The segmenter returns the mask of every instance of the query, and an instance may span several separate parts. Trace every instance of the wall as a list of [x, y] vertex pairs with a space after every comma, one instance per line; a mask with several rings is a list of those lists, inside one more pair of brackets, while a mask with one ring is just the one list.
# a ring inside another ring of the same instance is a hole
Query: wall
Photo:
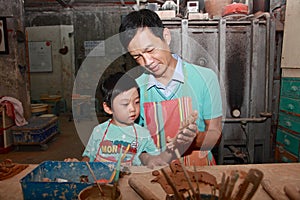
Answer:
[[[74, 30], [72, 25], [61, 25], [57, 26], [50, 26], [28, 27], [26, 28], [26, 32], [28, 36], [28, 42], [39, 41], [51, 41], [52, 59], [52, 72], [33, 72], [30, 74], [31, 86], [31, 98], [34, 100], [38, 100], [42, 94], [55, 95], [53, 94], [61, 95], [64, 99], [68, 99], [67, 104], [70, 105], [71, 94], [75, 71], [74, 66], [74, 43], [72, 34]], [[65, 49], [66, 53], [60, 53], [60, 49]]]
[[23, 0], [10, 0], [10, 4], [5, 0], [0, 0], [0, 17], [6, 17], [7, 25], [7, 30], [9, 54], [0, 54], [0, 96], [10, 96], [15, 98], [21, 101], [23, 105], [25, 117], [29, 118], [31, 114], [30, 104], [29, 85], [28, 69], [27, 68], [26, 59], [24, 27], [24, 17]]
[[[119, 25], [121, 21], [121, 16], [129, 13], [132, 9], [129, 7], [117, 5], [95, 4], [74, 5], [71, 7], [63, 7], [60, 5], [54, 3], [50, 5], [40, 7], [30, 6], [25, 7], [26, 14], [25, 19], [26, 29], [30, 30], [29, 35], [29, 40], [45, 40], [51, 38], [54, 42], [53, 60], [55, 64], [53, 72], [49, 73], [31, 73], [32, 88], [32, 98], [36, 99], [41, 94], [46, 93], [53, 94], [60, 93], [67, 101], [68, 108], [71, 109], [71, 96], [73, 85], [75, 75], [80, 68], [82, 64], [86, 59], [84, 45], [84, 41], [91, 41], [104, 40], [118, 33]], [[69, 49], [70, 54], [64, 55], [63, 56], [58, 53], [58, 48], [61, 48], [63, 41], [63, 37], [67, 38], [67, 41], [71, 42], [74, 41], [74, 45], [71, 45]], [[114, 70], [124, 70], [124, 60], [122, 58], [113, 63]], [[62, 34], [62, 27], [70, 27], [73, 26], [73, 31], [68, 31], [64, 37]], [[60, 26], [60, 30], [53, 34], [53, 30]], [[45, 27], [49, 27], [48, 31]]]

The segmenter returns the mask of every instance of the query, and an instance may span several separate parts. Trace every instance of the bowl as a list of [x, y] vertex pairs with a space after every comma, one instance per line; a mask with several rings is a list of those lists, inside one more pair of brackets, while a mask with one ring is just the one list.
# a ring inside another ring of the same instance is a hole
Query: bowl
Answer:
[[97, 186], [97, 185], [90, 186], [84, 189], [79, 193], [78, 198], [80, 200], [113, 200], [113, 199], [117, 200], [121, 200], [121, 194], [119, 188], [117, 187], [115, 195], [116, 194], [115, 198], [114, 199], [113, 194], [114, 186], [109, 184], [101, 185], [101, 187], [102, 191], [103, 189], [104, 195], [103, 197], [102, 195]]

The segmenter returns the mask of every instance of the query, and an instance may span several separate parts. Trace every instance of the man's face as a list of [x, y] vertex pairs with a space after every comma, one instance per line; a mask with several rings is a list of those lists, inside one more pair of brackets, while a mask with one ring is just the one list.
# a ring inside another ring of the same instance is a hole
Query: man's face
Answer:
[[157, 78], [163, 76], [167, 70], [168, 67], [170, 66], [175, 68], [175, 66], [171, 66], [172, 56], [168, 44], [165, 40], [161, 40], [158, 36], [157, 38], [147, 27], [145, 28], [139, 28], [136, 34], [129, 44], [128, 49], [129, 53], [131, 54], [138, 64], [144, 67], [152, 74]]
[[127, 126], [133, 124], [135, 120], [136, 120], [140, 113], [140, 99], [139, 94], [137, 88], [134, 87], [129, 90], [124, 92], [120, 94], [115, 97], [112, 103], [112, 109], [111, 107], [113, 118], [113, 123], [119, 126]]

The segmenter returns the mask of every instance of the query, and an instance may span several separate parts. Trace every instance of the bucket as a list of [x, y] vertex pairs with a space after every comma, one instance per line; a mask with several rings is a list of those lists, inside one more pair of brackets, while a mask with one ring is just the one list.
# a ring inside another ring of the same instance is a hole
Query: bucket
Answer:
[[214, 18], [220, 18], [222, 17], [222, 13], [225, 6], [231, 4], [232, 2], [232, 0], [205, 0], [205, 9], [211, 19]]
[[97, 185], [90, 186], [84, 189], [79, 193], [78, 198], [80, 200], [113, 200], [113, 199], [117, 200], [121, 200], [121, 194], [119, 189], [117, 186], [116, 195], [114, 199], [113, 196], [113, 191], [114, 187], [111, 185], [107, 184], [105, 185], [101, 185], [101, 189], [103, 190], [104, 194], [104, 196], [102, 196]]

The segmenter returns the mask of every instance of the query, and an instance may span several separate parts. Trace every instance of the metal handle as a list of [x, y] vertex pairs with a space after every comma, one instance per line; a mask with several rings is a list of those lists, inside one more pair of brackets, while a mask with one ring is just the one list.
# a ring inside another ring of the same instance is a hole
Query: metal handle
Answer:
[[278, 147], [279, 153], [282, 153], [280, 154], [284, 153], [284, 148], [281, 146]]
[[295, 108], [293, 104], [288, 104], [288, 109], [290, 110], [294, 110], [294, 108]]
[[288, 146], [290, 145], [290, 140], [286, 138], [284, 140], [284, 144]]
[[298, 91], [298, 87], [296, 86], [291, 86], [291, 90], [295, 92]]
[[291, 127], [292, 125], [293, 124], [289, 121], [286, 121], [285, 124], [287, 127]]
[[288, 161], [289, 163], [289, 159], [287, 157], [283, 156], [282, 157], [281, 161], [282, 159], [282, 161], [287, 163]]

